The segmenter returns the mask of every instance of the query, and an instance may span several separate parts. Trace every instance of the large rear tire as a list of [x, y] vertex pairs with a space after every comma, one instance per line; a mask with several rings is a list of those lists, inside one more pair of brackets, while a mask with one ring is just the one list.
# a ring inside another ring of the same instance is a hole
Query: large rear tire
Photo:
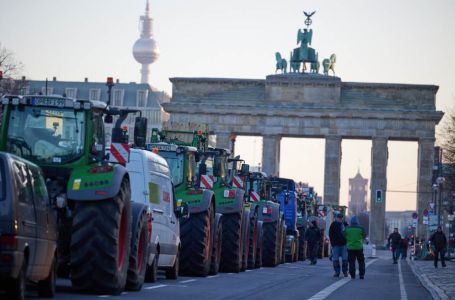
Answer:
[[257, 219], [258, 218], [254, 217], [250, 219], [249, 236], [249, 242], [248, 259], [247, 268], [252, 270], [255, 266], [257, 255]]
[[218, 274], [220, 268], [221, 256], [222, 245], [223, 231], [223, 226], [222, 221], [220, 221], [216, 229], [214, 237], [214, 242], [212, 250], [212, 254], [210, 270], [210, 275], [214, 275]]
[[269, 267], [274, 267], [278, 264], [279, 250], [279, 240], [280, 240], [277, 221], [273, 222], [263, 224], [263, 240], [262, 259], [263, 265]]
[[137, 291], [141, 290], [144, 282], [148, 256], [148, 243], [149, 239], [148, 230], [148, 219], [147, 214], [145, 210], [143, 210], [136, 223], [131, 242], [131, 250], [129, 258], [129, 264], [127, 276], [126, 289], [133, 291]]
[[232, 214], [227, 214], [223, 216], [223, 238], [221, 255], [221, 259], [220, 270], [223, 272], [230, 272], [239, 273], [241, 269], [242, 265], [242, 240], [241, 242], [242, 234], [242, 213], [236, 213]]
[[210, 269], [212, 245], [212, 238], [214, 222], [214, 209], [212, 203], [207, 210], [203, 212], [195, 214], [191, 214], [189, 218], [183, 218], [181, 221], [181, 235], [182, 249], [180, 263], [180, 272], [185, 275], [206, 276], [209, 274]]
[[118, 295], [125, 287], [129, 262], [131, 235], [131, 194], [129, 180], [125, 178], [121, 184], [120, 191], [114, 198], [100, 201], [80, 201], [76, 203], [72, 229], [71, 244], [71, 278], [74, 291]]

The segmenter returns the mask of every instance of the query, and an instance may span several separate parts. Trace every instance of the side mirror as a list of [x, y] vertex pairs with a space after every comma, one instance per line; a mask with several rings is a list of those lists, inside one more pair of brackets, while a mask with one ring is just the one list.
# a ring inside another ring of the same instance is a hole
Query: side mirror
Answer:
[[111, 115], [106, 115], [104, 118], [104, 123], [107, 124], [112, 124], [113, 122], [113, 116]]
[[179, 201], [175, 210], [175, 214], [177, 218], [188, 218], [189, 216], [189, 207], [187, 203], [183, 203], [180, 201]]
[[241, 167], [240, 175], [243, 176], [248, 176], [249, 174], [249, 165], [247, 164], [243, 164]]
[[135, 119], [134, 132], [134, 145], [140, 148], [145, 148], [146, 139], [147, 125], [147, 119], [143, 117], [136, 117]]

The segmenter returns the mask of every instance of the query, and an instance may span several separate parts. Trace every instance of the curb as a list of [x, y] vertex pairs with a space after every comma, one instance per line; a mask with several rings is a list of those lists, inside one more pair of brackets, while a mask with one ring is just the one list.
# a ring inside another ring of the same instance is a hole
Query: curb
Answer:
[[431, 295], [434, 299], [439, 300], [443, 300], [450, 299], [445, 293], [444, 291], [432, 283], [425, 274], [421, 274], [417, 269], [417, 268], [412, 260], [406, 260], [411, 269], [416, 276], [419, 280], [420, 282]]

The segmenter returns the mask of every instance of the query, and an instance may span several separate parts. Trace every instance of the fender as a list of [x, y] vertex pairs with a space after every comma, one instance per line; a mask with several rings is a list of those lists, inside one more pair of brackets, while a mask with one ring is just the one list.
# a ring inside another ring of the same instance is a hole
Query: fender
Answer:
[[[138, 228], [140, 218], [143, 214], [147, 214], [148, 208], [148, 206], [142, 203], [136, 202], [131, 202], [132, 216], [132, 236], [135, 236], [137, 228]], [[133, 245], [133, 238], [131, 242]], [[149, 239], [151, 238], [150, 236]]]
[[235, 192], [235, 200], [233, 204], [231, 205], [226, 205], [218, 206], [216, 210], [216, 212], [222, 213], [223, 214], [238, 213], [242, 213], [243, 209], [244, 197], [244, 191], [240, 189], [236, 189]]
[[[280, 213], [281, 215], [279, 204], [271, 201], [262, 201], [258, 203], [258, 219], [263, 221], [264, 223], [269, 222], [275, 222], [280, 220]], [[272, 209], [272, 214], [270, 215], [263, 214], [263, 208], [266, 207], [271, 207]]]
[[190, 207], [190, 214], [203, 212], [204, 211], [208, 210], [210, 204], [214, 194], [212, 190], [209, 190], [205, 189], [202, 195], [202, 201], [201, 201], [197, 204], [193, 206], [192, 204]]
[[83, 166], [83, 167], [75, 169], [72, 173], [68, 181], [67, 190], [68, 199], [79, 201], [93, 201], [109, 199], [114, 197], [119, 193], [121, 184], [123, 180], [128, 174], [126, 169], [124, 166], [117, 164], [109, 164], [106, 166], [111, 166], [113, 167], [111, 172], [96, 173], [90, 173], [89, 170], [97, 166], [95, 165]]
[[262, 249], [263, 233], [263, 221], [259, 221], [258, 219], [257, 224], [257, 244], [256, 242], [257, 248]]

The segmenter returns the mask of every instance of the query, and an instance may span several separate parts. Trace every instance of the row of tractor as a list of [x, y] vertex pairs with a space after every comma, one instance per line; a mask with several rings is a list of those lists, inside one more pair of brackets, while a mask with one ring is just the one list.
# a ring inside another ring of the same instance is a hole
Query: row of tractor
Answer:
[[[120, 294], [124, 289], [140, 290], [144, 282], [155, 282], [159, 268], [165, 271], [166, 278], [175, 279], [180, 275], [206, 276], [220, 272], [238, 272], [263, 266], [273, 267], [286, 261], [292, 262], [305, 259], [304, 233], [307, 220], [314, 217], [322, 220], [314, 200], [299, 193], [293, 180], [268, 176], [261, 172], [251, 172], [248, 164], [227, 149], [209, 147], [209, 130], [152, 129], [150, 143], [146, 142], [147, 122], [137, 110], [116, 108], [107, 103], [56, 96], [33, 95], [29, 96], [3, 96], [0, 107], [0, 150], [24, 167], [12, 167], [18, 178], [10, 189], [4, 188], [6, 173], [0, 160], [0, 205], [18, 198], [18, 205], [4, 206], [11, 208], [0, 221], [0, 271], [1, 285], [12, 298], [23, 299], [27, 285], [46, 286], [40, 296], [54, 296], [56, 276], [70, 278], [74, 291], [102, 294]], [[43, 217], [32, 222], [18, 219], [19, 211], [28, 205], [32, 203], [44, 202]], [[134, 143], [129, 143], [128, 130], [121, 125], [129, 114], [136, 114], [134, 130]], [[105, 124], [113, 124], [111, 141], [105, 141]], [[36, 242], [44, 227], [46, 233], [39, 239], [48, 241], [45, 247]], [[18, 190], [22, 183], [25, 193], [5, 192]], [[46, 262], [37, 262], [40, 256]]]

